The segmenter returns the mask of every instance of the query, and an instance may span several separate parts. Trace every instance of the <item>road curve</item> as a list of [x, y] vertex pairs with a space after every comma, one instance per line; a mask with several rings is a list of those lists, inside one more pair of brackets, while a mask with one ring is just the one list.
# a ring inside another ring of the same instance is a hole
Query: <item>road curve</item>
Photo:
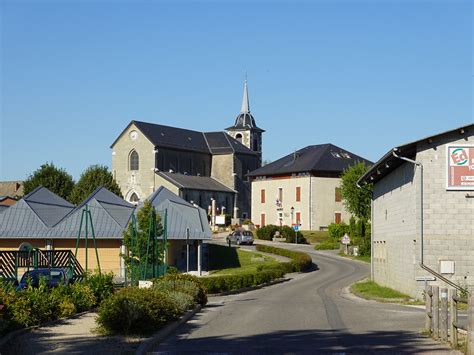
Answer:
[[284, 354], [288, 353], [307, 354], [336, 353], [342, 354], [399, 353], [458, 353], [419, 334], [424, 318], [422, 310], [413, 307], [383, 304], [359, 299], [347, 293], [347, 286], [369, 274], [369, 266], [363, 263], [345, 259], [330, 253], [316, 252], [309, 246], [284, 245], [289, 248], [308, 252], [319, 269], [308, 273], [292, 275], [291, 281], [257, 290], [235, 295], [210, 298], [209, 304], [189, 322], [154, 350], [158, 354], [198, 353], [227, 354]]

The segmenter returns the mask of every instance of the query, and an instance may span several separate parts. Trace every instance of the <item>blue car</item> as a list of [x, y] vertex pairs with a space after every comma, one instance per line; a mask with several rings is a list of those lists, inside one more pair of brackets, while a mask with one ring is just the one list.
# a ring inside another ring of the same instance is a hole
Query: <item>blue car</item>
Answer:
[[60, 285], [67, 285], [68, 281], [67, 271], [61, 268], [39, 268], [41, 269], [31, 270], [24, 273], [17, 288], [19, 290], [26, 288], [28, 284], [28, 279], [30, 279], [31, 286], [35, 288], [39, 287], [39, 282], [40, 278], [44, 278], [46, 282], [46, 286], [51, 288]]

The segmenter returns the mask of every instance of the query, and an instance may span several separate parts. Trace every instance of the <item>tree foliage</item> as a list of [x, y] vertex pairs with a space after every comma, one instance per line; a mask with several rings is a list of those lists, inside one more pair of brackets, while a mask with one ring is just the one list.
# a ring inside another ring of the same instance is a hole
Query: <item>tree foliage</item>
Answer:
[[[136, 231], [134, 231], [132, 222], [124, 232], [124, 244], [128, 251], [128, 255], [123, 255], [126, 267], [133, 279], [137, 279], [142, 277], [149, 278], [153, 277], [153, 268], [162, 263], [164, 255], [165, 246], [162, 240], [164, 230], [161, 221], [161, 217], [157, 214], [149, 201], [145, 201], [144, 205], [138, 211], [137, 216]], [[153, 243], [154, 229], [152, 223], [154, 219], [156, 226], [156, 235]], [[152, 236], [150, 236], [150, 228]]]
[[72, 176], [67, 173], [64, 169], [56, 167], [52, 162], [43, 164], [40, 168], [33, 172], [24, 182], [24, 193], [25, 195], [29, 193], [39, 186], [43, 186], [64, 199], [69, 200], [70, 195], [74, 187], [74, 182]]
[[361, 162], [356, 164], [345, 170], [341, 177], [341, 191], [343, 202], [348, 211], [359, 219], [370, 220], [371, 210], [371, 199], [373, 187], [372, 184], [363, 185], [359, 188], [356, 183], [361, 176], [368, 170], [368, 166]]
[[121, 191], [119, 186], [106, 166], [100, 165], [90, 165], [81, 175], [79, 180], [74, 187], [71, 194], [70, 199], [72, 203], [77, 204], [81, 202], [91, 194], [97, 187], [102, 186], [106, 188], [110, 191], [121, 197], [122, 197]]

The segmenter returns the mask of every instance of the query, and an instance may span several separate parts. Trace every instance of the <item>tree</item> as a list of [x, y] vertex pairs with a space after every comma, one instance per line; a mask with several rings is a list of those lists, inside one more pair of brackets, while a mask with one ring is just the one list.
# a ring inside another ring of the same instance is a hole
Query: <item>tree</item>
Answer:
[[64, 169], [58, 168], [52, 163], [45, 163], [24, 181], [24, 194], [26, 195], [41, 185], [54, 193], [69, 201], [69, 197], [74, 187], [74, 182], [72, 176], [67, 173]]
[[363, 185], [359, 188], [356, 183], [361, 176], [370, 168], [360, 161], [359, 163], [350, 167], [344, 171], [341, 177], [341, 193], [344, 205], [348, 211], [360, 219], [370, 220], [371, 208], [371, 199], [373, 187], [372, 184]]
[[79, 180], [74, 187], [71, 194], [70, 199], [72, 203], [77, 204], [81, 202], [93, 192], [97, 187], [102, 186], [121, 197], [122, 197], [121, 191], [119, 186], [106, 166], [98, 165], [92, 165], [85, 170], [81, 175]]
[[[161, 217], [155, 211], [150, 202], [146, 200], [143, 206], [138, 210], [136, 228], [134, 232], [133, 223], [129, 224], [128, 228], [124, 231], [123, 236], [124, 243], [129, 253], [123, 256], [127, 269], [133, 280], [137, 280], [142, 277], [149, 278], [157, 275], [156, 269], [158, 265], [163, 264], [164, 253], [166, 246], [163, 241], [163, 236], [164, 230], [161, 221]], [[156, 233], [155, 235], [153, 225], [151, 222], [156, 223]]]

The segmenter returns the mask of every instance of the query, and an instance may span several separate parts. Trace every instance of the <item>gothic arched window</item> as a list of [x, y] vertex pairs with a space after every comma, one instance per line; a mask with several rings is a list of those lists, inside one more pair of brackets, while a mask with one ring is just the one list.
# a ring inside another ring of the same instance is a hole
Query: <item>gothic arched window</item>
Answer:
[[238, 140], [241, 144], [242, 142], [242, 134], [238, 133], [235, 138], [237, 139], [235, 140]]
[[129, 199], [132, 204], [138, 204], [139, 200], [139, 198], [136, 193], [131, 193], [133, 194], [129, 197], [131, 198]]
[[130, 153], [129, 160], [129, 170], [134, 171], [138, 170], [139, 168], [139, 157], [138, 153], [134, 150]]

